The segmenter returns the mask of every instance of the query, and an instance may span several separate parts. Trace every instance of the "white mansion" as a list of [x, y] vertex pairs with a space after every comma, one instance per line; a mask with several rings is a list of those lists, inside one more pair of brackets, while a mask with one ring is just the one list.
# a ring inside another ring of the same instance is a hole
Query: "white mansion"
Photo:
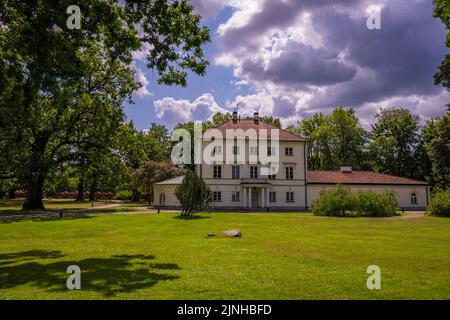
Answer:
[[[261, 121], [255, 112], [253, 119], [240, 119], [235, 111], [232, 119], [225, 122], [216, 128], [225, 136], [227, 131], [241, 129], [245, 132], [254, 130], [258, 133], [264, 130], [270, 138], [272, 129], [277, 131], [279, 141], [276, 149], [264, 144], [265, 150], [259, 146], [255, 148], [249, 139], [244, 139], [245, 152], [241, 161], [212, 163], [208, 164], [203, 163], [196, 165], [196, 172], [212, 190], [216, 209], [229, 210], [287, 210], [296, 211], [308, 209], [313, 199], [319, 195], [321, 191], [333, 188], [338, 184], [346, 185], [355, 190], [371, 190], [376, 192], [388, 189], [396, 193], [400, 208], [407, 210], [417, 210], [424, 209], [429, 203], [429, 191], [426, 182], [367, 171], [353, 171], [347, 166], [338, 171], [307, 171], [307, 154], [308, 140]], [[182, 182], [183, 177], [178, 177], [154, 184], [155, 203], [161, 207], [176, 208], [180, 205], [175, 196], [175, 187]], [[260, 160], [261, 152], [271, 155], [278, 151], [278, 171], [274, 174], [263, 174], [264, 165]], [[224, 159], [231, 154], [235, 156], [243, 151], [236, 146], [223, 145], [214, 147], [214, 153], [221, 155]], [[202, 149], [212, 142], [203, 140]], [[249, 161], [252, 156], [256, 156], [258, 161]]]

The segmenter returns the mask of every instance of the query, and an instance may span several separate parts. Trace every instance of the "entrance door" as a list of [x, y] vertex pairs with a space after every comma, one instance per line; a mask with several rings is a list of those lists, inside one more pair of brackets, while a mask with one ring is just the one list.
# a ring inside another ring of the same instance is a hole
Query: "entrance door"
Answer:
[[257, 190], [258, 189], [252, 189], [252, 193], [251, 197], [252, 203], [252, 208], [256, 208], [259, 207], [259, 194]]

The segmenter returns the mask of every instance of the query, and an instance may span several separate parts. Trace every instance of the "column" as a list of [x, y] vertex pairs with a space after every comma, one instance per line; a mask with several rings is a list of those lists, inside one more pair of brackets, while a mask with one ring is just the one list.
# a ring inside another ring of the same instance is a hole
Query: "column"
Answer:
[[243, 193], [243, 196], [244, 208], [247, 208], [247, 188], [243, 187], [242, 189]]
[[249, 194], [248, 193], [249, 203], [248, 208], [251, 208], [252, 206], [252, 189], [250, 188], [248, 188]]
[[264, 195], [265, 188], [261, 188], [261, 193], [260, 191], [261, 195], [261, 208], [264, 208], [265, 206], [265, 198], [264, 200], [265, 193]]
[[266, 192], [267, 198], [266, 196], [267, 205], [268, 209], [270, 206], [270, 195], [269, 197], [270, 188], [266, 188]]

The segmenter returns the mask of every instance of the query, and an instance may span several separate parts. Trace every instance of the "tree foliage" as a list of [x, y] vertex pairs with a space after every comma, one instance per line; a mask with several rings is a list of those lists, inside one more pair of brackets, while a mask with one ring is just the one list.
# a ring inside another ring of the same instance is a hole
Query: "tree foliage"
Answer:
[[130, 178], [132, 187], [138, 189], [139, 191], [148, 195], [149, 205], [151, 205], [151, 197], [153, 193], [153, 185], [158, 182], [182, 175], [185, 173], [185, 170], [179, 168], [168, 162], [158, 162], [150, 160], [142, 164], [138, 169], [131, 173]]
[[450, 217], [450, 190], [445, 190], [447, 191], [440, 190], [432, 197], [431, 202], [427, 209], [427, 213], [434, 216], [449, 217]]
[[[446, 38], [446, 46], [450, 49], [450, 5], [448, 0], [433, 0], [435, 8], [434, 13], [434, 17], [441, 19], [441, 20], [448, 30]], [[436, 85], [441, 84], [450, 91], [450, 54], [447, 54], [441, 64], [439, 68], [439, 72], [436, 73], [434, 77]]]
[[396, 196], [393, 191], [386, 190], [380, 193], [376, 193], [371, 191], [359, 191], [353, 194], [349, 187], [338, 185], [336, 188], [322, 192], [312, 203], [312, 210], [316, 215], [335, 216], [345, 217], [348, 216], [367, 216], [378, 217], [395, 215], [398, 205]]
[[213, 204], [213, 199], [211, 189], [206, 184], [196, 173], [189, 170], [187, 171], [182, 183], [176, 187], [175, 194], [182, 208], [181, 216], [188, 216], [196, 212], [210, 208]]
[[342, 107], [338, 107], [333, 110], [331, 114], [327, 116], [320, 113], [316, 113], [309, 119], [304, 119], [299, 122], [297, 127], [293, 126], [288, 127], [287, 130], [295, 134], [309, 138], [310, 140], [308, 147], [308, 168], [315, 170], [332, 170], [337, 169], [342, 166], [351, 166], [355, 168], [363, 168], [365, 164], [364, 162], [365, 144], [367, 134], [361, 125], [357, 117], [353, 108], [346, 109]]
[[371, 137], [372, 141], [369, 146], [374, 169], [377, 171], [404, 177], [414, 177], [417, 164], [415, 154], [419, 140], [419, 117], [411, 113], [408, 109], [400, 108], [387, 108], [379, 111], [376, 116], [377, 121], [372, 126]]
[[4, 0], [0, 4], [0, 135], [4, 144], [15, 152], [10, 159], [22, 159], [17, 165], [0, 169], [26, 183], [27, 198], [23, 209], [43, 208], [43, 185], [50, 172], [61, 165], [79, 158], [82, 150], [94, 151], [112, 145], [116, 131], [124, 120], [122, 104], [141, 85], [133, 79], [132, 52], [148, 46], [147, 67], [156, 71], [159, 83], [186, 86], [188, 70], [203, 76], [207, 63], [203, 57], [202, 45], [210, 40], [208, 29], [200, 26], [200, 17], [192, 12], [192, 7], [187, 0], [108, 1], [94, 0], [83, 0], [78, 2], [82, 14], [81, 29], [68, 30], [66, 8], [73, 3], [67, 0], [53, 1]]

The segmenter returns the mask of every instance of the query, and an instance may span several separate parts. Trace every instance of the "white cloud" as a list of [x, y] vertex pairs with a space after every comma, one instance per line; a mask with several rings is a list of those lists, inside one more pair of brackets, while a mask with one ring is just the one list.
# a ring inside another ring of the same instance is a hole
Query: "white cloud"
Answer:
[[134, 63], [132, 65], [135, 72], [134, 75], [134, 79], [141, 84], [141, 86], [136, 92], [137, 95], [141, 98], [145, 97], [146, 96], [150, 96], [153, 94], [149, 91], [148, 87], [149, 85], [149, 81], [146, 76], [144, 72]]
[[225, 113], [229, 111], [217, 105], [217, 104], [213, 96], [209, 93], [205, 93], [193, 101], [182, 99], [175, 99], [171, 97], [167, 97], [155, 101], [154, 104], [155, 110], [157, 117], [163, 120], [172, 127], [180, 123], [190, 121], [202, 121], [210, 119], [215, 113], [220, 112]]

